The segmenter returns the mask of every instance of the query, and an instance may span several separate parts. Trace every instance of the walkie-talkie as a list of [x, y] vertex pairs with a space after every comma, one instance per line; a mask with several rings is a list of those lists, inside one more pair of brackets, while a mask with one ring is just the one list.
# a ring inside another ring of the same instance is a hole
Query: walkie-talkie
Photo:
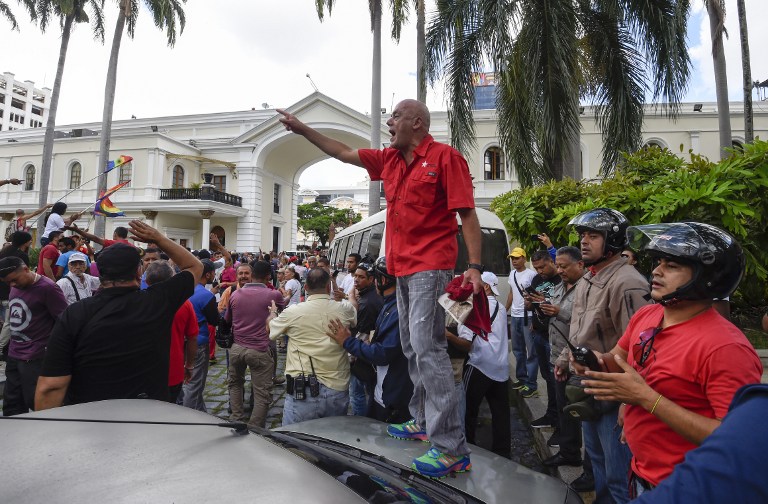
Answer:
[[311, 397], [318, 397], [320, 393], [320, 386], [319, 381], [315, 373], [312, 357], [309, 355], [312, 374], [308, 378], [310, 393]]
[[591, 370], [600, 372], [602, 370], [597, 357], [592, 350], [585, 347], [575, 347], [570, 341], [566, 340], [568, 346], [576, 362], [587, 367]]
[[306, 385], [305, 379], [305, 375], [302, 373], [295, 378], [294, 379], [294, 400], [302, 400], [306, 399], [306, 393], [305, 389]]

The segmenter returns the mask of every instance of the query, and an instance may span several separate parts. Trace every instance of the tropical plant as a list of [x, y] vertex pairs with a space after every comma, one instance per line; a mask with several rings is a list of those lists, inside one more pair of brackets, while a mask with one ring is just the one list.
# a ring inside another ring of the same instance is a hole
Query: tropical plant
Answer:
[[718, 119], [720, 146], [720, 156], [722, 160], [729, 155], [728, 151], [732, 146], [732, 142], [726, 64], [723, 42], [723, 36], [727, 34], [725, 27], [725, 0], [704, 0], [709, 18], [712, 47], [712, 52], [718, 112]]
[[634, 151], [640, 146], [643, 111], [648, 90], [654, 103], [661, 102], [669, 115], [676, 115], [690, 75], [690, 62], [685, 41], [689, 0], [597, 1], [523, 2], [512, 0], [438, 0], [436, 13], [427, 31], [427, 73], [433, 83], [443, 74], [446, 78], [446, 95], [451, 142], [460, 152], [475, 148], [473, 114], [474, 94], [471, 75], [490, 66], [496, 71], [497, 89], [496, 109], [502, 146], [513, 162], [521, 184], [530, 185], [575, 172], [580, 124], [580, 98], [595, 105], [595, 118], [603, 133], [602, 174], [609, 174], [618, 160], [620, 151]]
[[511, 238], [525, 247], [537, 247], [529, 236], [545, 231], [557, 246], [577, 243], [577, 236], [567, 225], [571, 218], [583, 211], [597, 207], [611, 207], [624, 213], [632, 224], [685, 221], [689, 220], [713, 224], [726, 230], [739, 240], [746, 254], [746, 278], [742, 282], [739, 295], [753, 304], [762, 303], [765, 299], [768, 276], [768, 231], [764, 225], [768, 217], [768, 200], [764, 196], [768, 186], [768, 142], [757, 140], [751, 144], [745, 144], [743, 150], [731, 149], [727, 158], [716, 163], [693, 153], [689, 163], [671, 152], [653, 146], [623, 157], [620, 167], [610, 176], [600, 182], [568, 179], [520, 189], [506, 193], [494, 199], [490, 208], [503, 220]]
[[[1, 0], [0, 1], [0, 17], [5, 17], [11, 24], [13, 30], [19, 31], [18, 24], [16, 18], [7, 3]], [[36, 19], [35, 2], [34, 0], [20, 0], [19, 3], [22, 3], [26, 8], [29, 14], [33, 21]]]
[[[42, 207], [48, 203], [48, 193], [53, 152], [55, 123], [66, 57], [71, 34], [74, 25], [78, 23], [90, 23], [93, 31], [94, 38], [103, 42], [104, 38], [103, 0], [36, 0], [35, 6], [40, 28], [44, 33], [52, 18], [59, 19], [61, 27], [61, 39], [56, 74], [51, 95], [44, 139], [40, 173], [39, 205]], [[38, 229], [45, 229], [45, 213], [38, 218]], [[37, 237], [38, 245], [41, 235]]]
[[[381, 0], [369, 0], [369, 6], [371, 18], [371, 28], [373, 35], [372, 73], [371, 112], [371, 148], [379, 148], [381, 144], [380, 132], [381, 128], [380, 120], [375, 120], [381, 109], [381, 27], [382, 5]], [[408, 16], [408, 3], [404, 0], [390, 0], [393, 17], [391, 36], [394, 40], [399, 41], [402, 27]], [[369, 185], [369, 207], [371, 214], [378, 212], [380, 208], [380, 183], [371, 181]], [[315, 0], [316, 11], [322, 23], [326, 8], [331, 15], [335, 0]]]
[[737, 0], [737, 4], [738, 18], [740, 30], [740, 41], [742, 60], [742, 70], [744, 103], [745, 141], [751, 143], [754, 139], [752, 96], [753, 84], [752, 79], [748, 35], [747, 18], [746, 13], [745, 0]]
[[[103, 171], [108, 161], [111, 139], [112, 116], [117, 82], [117, 68], [120, 48], [123, 32], [127, 26], [127, 33], [130, 38], [134, 37], [137, 18], [142, 3], [152, 15], [155, 26], [166, 32], [168, 47], [174, 47], [177, 36], [177, 25], [179, 35], [183, 32], [186, 20], [182, 6], [186, 0], [129, 0], [118, 0], [119, 11], [113, 38], [107, 72], [98, 161], [97, 168], [100, 174], [98, 182], [98, 188], [99, 192], [105, 191], [107, 186], [107, 176]], [[95, 233], [100, 236], [104, 235], [105, 217], [97, 215], [95, 223]]]
[[298, 205], [297, 210], [298, 219], [297, 224], [298, 229], [305, 235], [313, 234], [324, 247], [327, 244], [333, 227], [334, 233], [354, 223], [359, 222], [362, 218], [360, 214], [351, 209], [339, 209], [326, 206], [318, 202]]

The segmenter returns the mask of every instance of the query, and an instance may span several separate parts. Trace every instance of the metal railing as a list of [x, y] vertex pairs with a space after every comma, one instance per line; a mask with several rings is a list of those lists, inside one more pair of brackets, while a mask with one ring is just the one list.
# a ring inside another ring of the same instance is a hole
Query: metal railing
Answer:
[[205, 200], [214, 201], [234, 206], [242, 207], [242, 198], [238, 196], [230, 194], [207, 187], [200, 188], [182, 188], [160, 189], [160, 200]]

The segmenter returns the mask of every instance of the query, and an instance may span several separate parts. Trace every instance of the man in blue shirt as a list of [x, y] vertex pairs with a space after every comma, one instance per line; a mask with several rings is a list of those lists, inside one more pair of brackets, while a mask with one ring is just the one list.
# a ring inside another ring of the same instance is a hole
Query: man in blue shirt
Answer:
[[183, 385], [182, 404], [186, 407], [207, 412], [203, 396], [208, 370], [209, 358], [209, 324], [214, 326], [218, 325], [219, 317], [215, 296], [205, 288], [205, 284], [212, 283], [216, 267], [210, 259], [202, 259], [203, 273], [195, 288], [194, 293], [189, 299], [194, 308], [197, 319], [199, 330], [197, 339], [198, 349], [191, 380]]
[[[76, 244], [73, 238], [69, 237], [60, 238], [60, 244], [62, 252], [57, 261], [56, 264], [60, 269], [61, 274], [58, 278], [62, 278], [69, 272], [68, 264], [69, 258], [73, 253], [77, 252], [76, 248]], [[90, 261], [86, 254], [86, 269], [90, 267]]]

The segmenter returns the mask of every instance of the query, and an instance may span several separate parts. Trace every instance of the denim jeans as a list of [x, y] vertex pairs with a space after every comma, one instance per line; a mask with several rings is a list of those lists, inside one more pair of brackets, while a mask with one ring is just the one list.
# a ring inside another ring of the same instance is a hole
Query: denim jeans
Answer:
[[311, 397], [308, 386], [306, 390], [306, 399], [302, 400], [295, 400], [293, 396], [286, 393], [284, 407], [282, 425], [284, 426], [308, 420], [334, 416], [346, 416], [349, 405], [349, 395], [348, 390], [340, 391], [329, 388], [320, 383], [320, 391], [318, 397]]
[[230, 417], [231, 421], [246, 421], [243, 402], [245, 377], [246, 368], [250, 370], [254, 406], [248, 422], [249, 427], [264, 427], [267, 414], [272, 400], [271, 391], [273, 372], [273, 363], [271, 351], [262, 352], [239, 345], [234, 343], [230, 351], [228, 387], [230, 404], [232, 412]]
[[528, 324], [524, 324], [524, 317], [511, 317], [511, 323], [512, 347], [515, 358], [516, 379], [522, 382], [532, 390], [537, 390], [538, 362], [532, 334], [530, 326], [530, 318]]
[[470, 453], [461, 422], [452, 366], [447, 351], [447, 341], [445, 335], [445, 312], [437, 301], [453, 275], [451, 270], [429, 270], [397, 278], [397, 301], [401, 342], [404, 354], [408, 361], [409, 374], [415, 389], [409, 407], [412, 416], [421, 425], [425, 427], [429, 440], [435, 448], [444, 453], [456, 456]]
[[585, 448], [592, 461], [596, 496], [594, 502], [598, 504], [607, 503], [623, 504], [629, 501], [628, 488], [628, 473], [632, 455], [627, 445], [620, 442], [620, 437], [622, 430], [617, 424], [618, 408], [604, 414], [596, 421], [582, 421]]
[[182, 388], [183, 394], [183, 406], [200, 411], [207, 412], [203, 395], [207, 377], [209, 362], [209, 353], [208, 344], [199, 345], [191, 378], [189, 382], [184, 384]]
[[368, 414], [369, 404], [366, 395], [366, 385], [353, 375], [350, 375], [349, 392], [352, 414], [356, 416], [365, 416]]
[[551, 347], [547, 336], [542, 334], [537, 331], [531, 330], [532, 336], [539, 369], [542, 377], [545, 380], [547, 388], [547, 407], [545, 415], [555, 425], [558, 419], [554, 372], [553, 366], [550, 362]]

